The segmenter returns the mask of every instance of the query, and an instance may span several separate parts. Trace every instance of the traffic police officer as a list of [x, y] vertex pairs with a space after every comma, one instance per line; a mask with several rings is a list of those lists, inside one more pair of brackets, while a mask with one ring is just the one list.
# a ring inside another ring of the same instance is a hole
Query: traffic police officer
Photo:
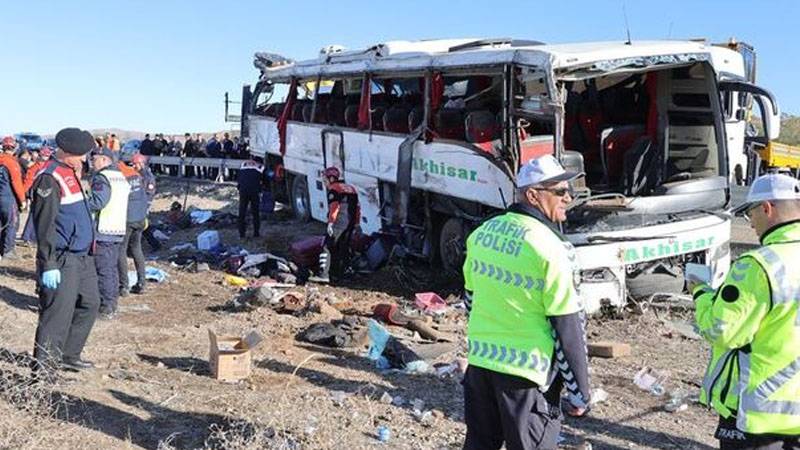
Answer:
[[517, 177], [517, 202], [502, 214], [487, 220], [468, 236], [466, 259], [463, 268], [467, 305], [470, 312], [467, 332], [469, 365], [464, 377], [466, 437], [464, 449], [499, 449], [505, 441], [506, 449], [556, 449], [561, 424], [560, 396], [563, 385], [568, 389], [571, 416], [582, 416], [587, 412], [590, 394], [583, 308], [575, 287], [576, 264], [574, 247], [561, 235], [557, 224], [566, 220], [566, 207], [571, 201], [569, 181], [582, 174], [565, 171], [553, 155], [545, 155], [522, 166]]
[[80, 182], [80, 174], [85, 156], [94, 146], [94, 140], [88, 132], [73, 128], [67, 128], [57, 132], [56, 141], [58, 148], [56, 159], [47, 163], [33, 184], [31, 213], [37, 239], [36, 265], [40, 305], [38, 324], [36, 332], [34, 354], [39, 369], [52, 368], [59, 364], [74, 369], [93, 368], [93, 363], [81, 359], [81, 353], [95, 321], [100, 302], [94, 259], [92, 255], [94, 232], [91, 215]]
[[246, 217], [249, 208], [252, 215], [254, 233], [253, 237], [260, 237], [260, 201], [262, 189], [266, 184], [265, 172], [262, 159], [257, 157], [242, 162], [237, 177], [239, 196], [239, 206], [238, 225], [239, 237], [244, 240], [246, 232]]
[[95, 214], [96, 238], [96, 249], [95, 256], [101, 303], [100, 308], [100, 318], [109, 319], [115, 317], [119, 292], [119, 278], [118, 265], [120, 248], [126, 234], [127, 212], [130, 184], [114, 163], [114, 154], [107, 148], [97, 148], [93, 155], [92, 164], [94, 174], [91, 184], [91, 194], [88, 200], [89, 210]]
[[746, 213], [763, 247], [745, 253], [736, 260], [722, 285], [716, 290], [702, 283], [695, 284], [689, 279], [696, 302], [696, 322], [701, 334], [712, 346], [712, 356], [701, 389], [701, 402], [715, 409], [721, 418], [715, 435], [722, 449], [800, 449], [800, 286], [800, 185], [796, 179], [783, 174], [767, 174], [758, 178], [752, 183], [745, 202], [738, 210]]
[[341, 178], [341, 171], [337, 168], [332, 166], [325, 169], [323, 173], [324, 181], [327, 191], [328, 210], [327, 231], [323, 249], [319, 259], [320, 276], [314, 280], [322, 282], [334, 281], [343, 275], [350, 261], [350, 243], [352, 234], [360, 222], [360, 209], [357, 191], [353, 186], [345, 183]]
[[25, 205], [25, 195], [22, 176], [22, 170], [18, 161], [14, 154], [16, 149], [16, 142], [13, 137], [9, 136], [2, 139], [2, 152], [0, 156], [0, 255], [6, 259], [16, 259], [15, 242], [19, 219], [19, 210]]

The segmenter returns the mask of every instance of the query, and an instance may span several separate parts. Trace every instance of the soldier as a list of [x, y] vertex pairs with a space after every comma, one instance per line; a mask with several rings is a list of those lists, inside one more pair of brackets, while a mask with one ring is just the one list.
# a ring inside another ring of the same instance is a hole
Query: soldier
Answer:
[[56, 135], [57, 150], [56, 159], [48, 162], [37, 177], [32, 188], [32, 204], [31, 213], [37, 238], [36, 267], [40, 305], [34, 352], [38, 373], [49, 374], [49, 368], [65, 367], [77, 370], [95, 367], [92, 363], [81, 359], [81, 353], [95, 321], [100, 302], [95, 262], [91, 252], [94, 240], [94, 225], [80, 182], [80, 176], [85, 156], [95, 145], [91, 133], [75, 128], [65, 128]]

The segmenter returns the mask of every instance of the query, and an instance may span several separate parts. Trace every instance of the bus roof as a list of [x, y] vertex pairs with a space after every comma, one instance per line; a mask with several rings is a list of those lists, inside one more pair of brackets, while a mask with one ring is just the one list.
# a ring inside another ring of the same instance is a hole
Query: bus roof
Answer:
[[[392, 41], [357, 50], [347, 50], [334, 46], [325, 47], [316, 59], [274, 65], [267, 59], [276, 56], [257, 52], [254, 63], [262, 72], [263, 78], [273, 80], [322, 76], [351, 75], [366, 72], [390, 72], [515, 64], [560, 70], [590, 66], [598, 62], [614, 61], [618, 64], [627, 64], [640, 67], [684, 59], [688, 61], [709, 59], [714, 47], [703, 41], [639, 41], [631, 43], [621, 42], [594, 42], [547, 45], [529, 41], [462, 39], [425, 41]], [[614, 63], [598, 66], [595, 70], [613, 69]]]

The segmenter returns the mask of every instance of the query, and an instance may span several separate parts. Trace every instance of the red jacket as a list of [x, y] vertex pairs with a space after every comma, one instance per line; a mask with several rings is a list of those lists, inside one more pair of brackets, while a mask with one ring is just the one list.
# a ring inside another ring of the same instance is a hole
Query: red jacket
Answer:
[[16, 157], [7, 153], [2, 153], [0, 156], [0, 167], [5, 168], [9, 178], [3, 181], [11, 186], [9, 186], [20, 207], [22, 206], [25, 200], [25, 190], [23, 184], [21, 167]]
[[352, 186], [340, 181], [336, 181], [329, 186], [327, 195], [329, 211], [328, 214], [328, 223], [342, 229], [353, 227], [360, 223], [360, 208], [356, 189]]

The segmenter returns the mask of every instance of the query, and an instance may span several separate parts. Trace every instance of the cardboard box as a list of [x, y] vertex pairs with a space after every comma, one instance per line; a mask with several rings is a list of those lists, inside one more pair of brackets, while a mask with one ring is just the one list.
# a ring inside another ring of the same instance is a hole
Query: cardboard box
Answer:
[[257, 332], [253, 331], [243, 338], [235, 336], [219, 336], [209, 329], [210, 349], [209, 364], [212, 375], [215, 379], [226, 381], [237, 381], [248, 377], [251, 372], [251, 350], [257, 346], [263, 338]]

